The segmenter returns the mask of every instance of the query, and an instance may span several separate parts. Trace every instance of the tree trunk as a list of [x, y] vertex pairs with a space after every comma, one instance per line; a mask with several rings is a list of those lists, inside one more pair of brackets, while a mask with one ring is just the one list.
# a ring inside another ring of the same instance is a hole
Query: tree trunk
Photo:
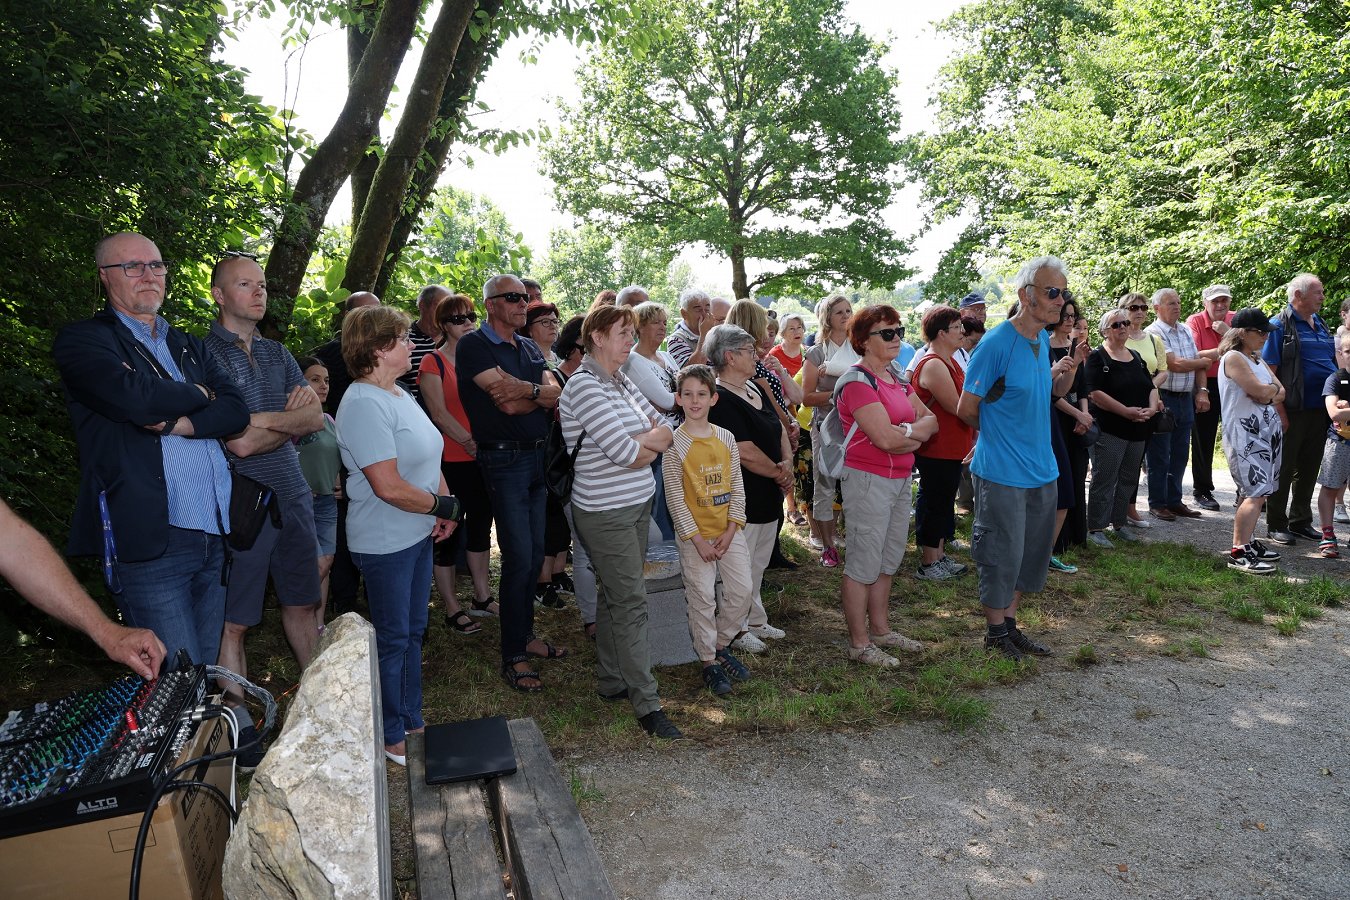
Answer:
[[[353, 232], [358, 228], [360, 215], [365, 203], [380, 157], [372, 149], [368, 149], [351, 175], [352, 201], [351, 228]], [[368, 17], [361, 22], [352, 25], [347, 28], [347, 45], [349, 80], [349, 90], [359, 68], [360, 63], [370, 43], [372, 23]], [[379, 127], [377, 123], [373, 139], [377, 144], [379, 140]]]
[[465, 114], [481, 75], [500, 47], [500, 38], [494, 26], [496, 17], [503, 5], [503, 0], [478, 0], [477, 13], [486, 13], [486, 21], [479, 17], [483, 29], [476, 41], [468, 33], [461, 39], [447, 84], [443, 92], [435, 125], [402, 206], [402, 212], [391, 233], [384, 260], [372, 290], [381, 297], [387, 289], [406, 244], [420, 223], [446, 164], [451, 147], [461, 135]]
[[745, 268], [745, 258], [744, 245], [738, 242], [734, 242], [729, 249], [729, 256], [732, 267], [732, 285], [733, 295], [736, 300], [748, 299], [750, 295]]
[[275, 337], [284, 335], [320, 229], [337, 193], [371, 143], [383, 114], [401, 62], [410, 44], [420, 11], [420, 0], [385, 0], [367, 49], [349, 87], [348, 98], [336, 122], [302, 170], [279, 227], [266, 271], [270, 302], [263, 332]]
[[414, 168], [423, 150], [439, 111], [444, 90], [460, 44], [476, 5], [475, 0], [444, 0], [428, 40], [405, 107], [393, 136], [376, 171], [349, 255], [342, 285], [352, 291], [365, 289], [374, 284], [383, 263], [393, 227], [402, 210], [403, 200], [410, 183]]

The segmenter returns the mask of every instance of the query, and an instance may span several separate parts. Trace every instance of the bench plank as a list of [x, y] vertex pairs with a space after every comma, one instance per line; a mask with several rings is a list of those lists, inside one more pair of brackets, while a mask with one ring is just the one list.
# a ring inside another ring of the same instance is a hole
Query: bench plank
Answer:
[[506, 822], [517, 898], [527, 900], [618, 900], [604, 871], [591, 836], [533, 718], [509, 721], [518, 764], [516, 775], [489, 781], [488, 794]]
[[478, 781], [436, 786], [426, 784], [424, 734], [407, 735], [407, 769], [413, 840], [419, 896], [431, 900], [506, 900], [502, 871], [493, 840], [488, 810]]

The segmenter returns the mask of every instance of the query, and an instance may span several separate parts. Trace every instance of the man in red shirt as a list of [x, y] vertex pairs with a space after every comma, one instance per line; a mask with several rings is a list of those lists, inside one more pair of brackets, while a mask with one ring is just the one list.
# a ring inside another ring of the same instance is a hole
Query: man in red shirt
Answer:
[[1192, 434], [1191, 464], [1193, 485], [1193, 497], [1195, 505], [1208, 511], [1218, 511], [1219, 505], [1213, 496], [1212, 461], [1216, 439], [1222, 416], [1220, 397], [1217, 388], [1218, 346], [1232, 319], [1231, 302], [1231, 289], [1225, 285], [1215, 283], [1202, 291], [1203, 310], [1189, 317], [1187, 323], [1193, 337], [1199, 357], [1210, 360], [1208, 375], [1209, 393], [1210, 405], [1208, 411], [1196, 413]]

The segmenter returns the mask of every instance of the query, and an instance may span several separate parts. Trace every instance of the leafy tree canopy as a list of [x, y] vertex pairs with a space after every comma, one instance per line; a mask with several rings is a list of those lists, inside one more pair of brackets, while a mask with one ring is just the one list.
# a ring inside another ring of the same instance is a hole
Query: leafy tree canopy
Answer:
[[653, 247], [640, 237], [617, 238], [606, 230], [592, 225], [583, 225], [576, 229], [555, 229], [551, 232], [549, 249], [534, 273], [545, 287], [546, 299], [556, 303], [569, 315], [585, 312], [598, 292], [607, 289], [617, 290], [630, 284], [645, 286], [651, 299], [674, 309], [680, 292], [689, 287], [692, 279], [688, 266], [675, 260], [668, 250]]

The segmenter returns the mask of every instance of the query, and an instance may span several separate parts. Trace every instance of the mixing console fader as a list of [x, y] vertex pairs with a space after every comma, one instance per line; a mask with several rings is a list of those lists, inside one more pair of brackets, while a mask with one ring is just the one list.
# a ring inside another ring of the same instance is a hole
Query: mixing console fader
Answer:
[[10, 712], [0, 727], [0, 838], [145, 810], [153, 791], [166, 776], [196, 729], [189, 714], [206, 699], [205, 666], [183, 666], [148, 682], [132, 674], [103, 687]]

